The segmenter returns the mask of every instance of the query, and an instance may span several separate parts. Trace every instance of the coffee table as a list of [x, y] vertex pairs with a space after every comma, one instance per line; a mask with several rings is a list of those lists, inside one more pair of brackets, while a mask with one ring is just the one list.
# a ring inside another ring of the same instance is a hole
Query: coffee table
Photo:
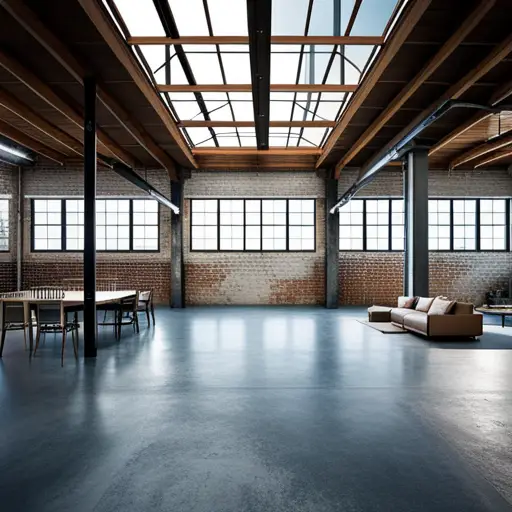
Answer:
[[505, 316], [512, 316], [512, 307], [508, 308], [504, 308], [490, 307], [483, 306], [475, 308], [476, 311], [486, 314], [493, 315], [497, 315], [502, 317], [502, 328], [506, 327], [505, 326]]

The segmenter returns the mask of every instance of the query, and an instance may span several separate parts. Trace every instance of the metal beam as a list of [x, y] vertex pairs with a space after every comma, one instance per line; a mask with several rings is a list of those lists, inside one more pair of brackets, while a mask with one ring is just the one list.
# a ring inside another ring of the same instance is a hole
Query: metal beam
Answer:
[[429, 297], [429, 261], [428, 238], [428, 153], [426, 148], [416, 148], [407, 153], [407, 168], [404, 173], [404, 195], [405, 229], [404, 278], [404, 295]]
[[236, 156], [262, 155], [265, 156], [269, 155], [274, 156], [295, 156], [318, 155], [322, 152], [320, 148], [307, 147], [301, 148], [271, 148], [267, 150], [261, 151], [257, 148], [245, 147], [225, 147], [221, 148], [193, 148], [193, 154], [199, 156], [210, 156], [214, 155], [227, 156], [231, 155]]
[[[175, 38], [169, 37], [149, 36], [128, 37], [128, 44], [133, 45], [211, 45], [215, 44], [224, 45], [249, 45], [250, 36], [187, 36]], [[372, 46], [384, 44], [384, 37], [380, 36], [271, 36], [270, 44], [277, 45], [309, 45], [313, 44], [320, 45], [370, 45]]]
[[355, 93], [352, 97], [337, 126], [331, 133], [324, 147], [324, 150], [317, 162], [316, 167], [321, 167], [323, 163], [333, 149], [341, 135], [344, 131], [363, 103], [372, 91], [375, 85], [406, 40], [431, 3], [431, 0], [416, 0], [409, 3], [386, 43], [379, 54], [376, 60], [366, 75]]
[[[224, 128], [228, 127], [239, 128], [243, 127], [248, 128], [255, 127], [255, 121], [198, 121], [193, 120], [189, 121], [182, 121], [177, 125], [184, 128], [193, 127], [220, 127]], [[317, 120], [319, 121], [269, 121], [269, 127], [276, 127], [285, 128], [292, 127], [306, 127], [327, 128], [335, 126], [335, 122], [333, 121]]]
[[325, 181], [325, 274], [325, 308], [332, 309], [338, 308], [339, 302], [339, 212], [337, 211], [332, 215], [329, 214], [330, 209], [336, 204], [338, 191], [338, 180], [328, 178]]
[[[173, 308], [182, 308], [186, 305], [184, 299], [185, 293], [185, 285], [184, 281], [185, 277], [183, 254], [183, 215], [171, 215], [171, 297], [170, 306]], [[182, 208], [184, 199], [184, 185], [183, 180], [171, 183], [171, 198], [172, 202]]]
[[415, 93], [425, 82], [446, 60], [467, 36], [474, 29], [493, 6], [496, 0], [482, 0], [468, 16], [462, 24], [432, 58], [396, 96], [378, 117], [365, 131], [351, 147], [335, 167], [335, 177], [338, 178], [342, 169], [347, 166], [356, 155], [361, 151], [398, 111]]
[[[252, 84], [212, 84], [190, 85], [183, 85], [179, 84], [175, 85], [158, 84], [157, 88], [161, 92], [186, 92], [190, 93], [205, 92], [252, 92]], [[353, 92], [357, 90], [358, 85], [354, 84], [269, 84], [269, 92]], [[264, 79], [258, 79], [258, 84]], [[262, 84], [259, 88], [261, 90]]]
[[96, 357], [97, 353], [96, 339], [97, 333], [96, 302], [96, 174], [97, 170], [96, 109], [97, 96], [96, 91], [96, 82], [94, 77], [86, 77], [84, 81], [84, 246], [83, 265], [84, 287], [84, 357]]
[[268, 149], [269, 143], [270, 86], [271, 26], [272, 4], [271, 0], [247, 0], [247, 9], [251, 74], [251, 86], [253, 102], [257, 147], [262, 150]]

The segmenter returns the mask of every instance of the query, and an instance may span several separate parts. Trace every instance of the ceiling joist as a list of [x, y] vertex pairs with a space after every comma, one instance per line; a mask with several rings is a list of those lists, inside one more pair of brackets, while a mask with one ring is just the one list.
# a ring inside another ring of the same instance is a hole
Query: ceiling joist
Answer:
[[462, 24], [433, 57], [401, 91], [359, 138], [338, 163], [335, 168], [335, 178], [338, 178], [342, 169], [347, 166], [350, 162], [373, 138], [426, 81], [446, 60], [460, 44], [479, 23], [495, 3], [495, 0], [482, 0], [469, 15]]
[[[181, 93], [208, 92], [252, 92], [252, 84], [213, 84], [191, 85], [182, 84], [172, 85], [161, 84], [157, 86], [160, 92]], [[354, 84], [270, 84], [270, 92], [321, 92], [325, 93], [329, 92], [342, 93], [355, 92], [358, 86]]]
[[502, 151], [498, 151], [481, 161], [475, 165], [475, 169], [489, 164], [508, 157], [512, 157], [512, 149], [508, 150]]
[[418, 0], [409, 3], [397, 24], [391, 36], [381, 50], [376, 60], [370, 68], [357, 90], [350, 100], [348, 105], [337, 125], [332, 132], [324, 147], [324, 149], [317, 162], [316, 166], [321, 167], [323, 163], [333, 149], [341, 135], [348, 125], [360, 107], [369, 95], [391, 61], [398, 52], [417, 23], [421, 18], [431, 3], [431, 0]]
[[[210, 45], [214, 44], [225, 45], [249, 45], [249, 36], [187, 36], [176, 38], [153, 36], [128, 37], [128, 44], [133, 45]], [[384, 37], [380, 36], [271, 36], [271, 44], [282, 45], [370, 45], [372, 46], [384, 44]]]
[[449, 168], [451, 170], [470, 161], [478, 158], [492, 152], [497, 151], [511, 145], [512, 145], [512, 134], [509, 133], [473, 148], [461, 154], [450, 163]]

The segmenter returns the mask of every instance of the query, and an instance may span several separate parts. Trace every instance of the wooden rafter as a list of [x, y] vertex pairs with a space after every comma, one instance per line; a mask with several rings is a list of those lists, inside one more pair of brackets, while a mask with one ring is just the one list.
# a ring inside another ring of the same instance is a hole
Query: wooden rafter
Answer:
[[412, 0], [407, 7], [394, 29], [389, 39], [383, 47], [377, 58], [351, 99], [339, 122], [330, 135], [318, 160], [316, 166], [320, 167], [333, 149], [337, 141], [369, 94], [391, 61], [400, 49], [416, 24], [430, 5], [431, 0]]
[[[213, 121], [192, 120], [188, 121], [186, 120], [178, 123], [179, 128], [192, 128], [197, 127], [216, 128], [252, 128], [256, 125], [254, 121], [219, 121], [211, 120]], [[330, 121], [319, 120], [317, 121], [269, 121], [269, 127], [284, 128], [294, 127], [297, 128], [303, 127], [314, 128], [327, 128], [335, 126], [335, 121]]]
[[364, 168], [379, 160], [386, 151], [394, 146], [401, 140], [416, 126], [426, 118], [439, 107], [439, 105], [448, 100], [456, 100], [499, 63], [512, 51], [512, 33], [498, 45], [494, 47], [492, 51], [463, 77], [449, 88], [443, 95], [417, 115], [415, 119], [404, 128], [388, 143], [371, 157], [364, 165]]
[[[83, 79], [86, 74], [84, 67], [62, 41], [55, 36], [21, 0], [5, 0], [3, 6], [60, 64], [83, 86]], [[172, 177], [176, 177], [174, 161], [149, 135], [140, 123], [127, 113], [125, 109], [106, 91], [104, 85], [99, 82], [98, 87], [98, 97], [100, 101], [118, 121], [132, 136]]]
[[[467, 131], [486, 119], [487, 119], [495, 114], [484, 111], [477, 113], [464, 123], [451, 132], [436, 144], [429, 149], [429, 156], [431, 156], [451, 142], [462, 135]], [[492, 96], [489, 102], [489, 106], [495, 106], [507, 98], [512, 94], [512, 81], [509, 81], [497, 89]]]
[[0, 119], [0, 134], [25, 147], [63, 166], [64, 164], [65, 155], [62, 154], [50, 148], [29, 136]]
[[[132, 45], [212, 45], [216, 44], [221, 45], [249, 45], [249, 36], [187, 36], [176, 38], [153, 36], [128, 37], [128, 43]], [[382, 45], [384, 42], [384, 38], [380, 36], [271, 36], [271, 44], [294, 45], [368, 45]]]
[[[73, 107], [64, 101], [61, 96], [18, 61], [7, 54], [4, 50], [0, 50], [0, 66], [8, 71], [40, 98], [57, 110], [76, 125], [83, 129], [83, 116], [78, 107]], [[98, 141], [112, 154], [124, 163], [132, 167], [137, 166], [137, 161], [100, 129], [97, 129]]]
[[350, 149], [337, 164], [335, 168], [335, 179], [339, 178], [340, 172], [373, 138], [425, 82], [446, 60], [461, 43], [478, 24], [491, 8], [495, 5], [495, 0], [482, 0], [469, 15], [462, 24], [447, 41], [434, 56], [396, 96], [393, 100], [350, 148]]
[[449, 168], [451, 170], [463, 164], [492, 152], [497, 151], [506, 147], [512, 145], [512, 135], [510, 133], [479, 145], [461, 154], [450, 163]]
[[[192, 85], [170, 85], [162, 84], [157, 86], [160, 92], [186, 93], [197, 92], [252, 92], [252, 84], [214, 84]], [[357, 89], [357, 85], [351, 84], [350, 85], [344, 84], [270, 84], [270, 92], [353, 92]]]
[[14, 96], [0, 87], [0, 105], [13, 113], [49, 137], [55, 140], [58, 144], [63, 146], [77, 155], [82, 156], [83, 152], [82, 144], [78, 141], [59, 128], [53, 125], [44, 119]]
[[295, 156], [316, 155], [320, 154], [321, 149], [312, 147], [298, 148], [271, 148], [262, 152], [256, 148], [223, 147], [218, 148], [193, 148], [192, 151], [194, 155], [208, 156], [217, 155], [223, 156], [230, 155], [246, 156], [251, 155], [290, 156]]
[[[180, 149], [184, 156], [192, 167], [198, 167], [187, 144], [170, 113], [155, 90], [127, 45], [119, 33], [113, 22], [104, 10], [101, 4], [96, 0], [78, 0], [83, 9], [98, 31], [106, 43], [135, 83], [138, 88], [151, 105], [160, 119], [164, 124], [170, 136]], [[113, 98], [106, 98], [109, 104]]]
[[495, 162], [501, 159], [508, 157], [512, 157], [512, 149], [504, 151], [499, 151], [493, 154], [475, 165], [475, 168], [479, 168], [489, 164], [490, 163]]

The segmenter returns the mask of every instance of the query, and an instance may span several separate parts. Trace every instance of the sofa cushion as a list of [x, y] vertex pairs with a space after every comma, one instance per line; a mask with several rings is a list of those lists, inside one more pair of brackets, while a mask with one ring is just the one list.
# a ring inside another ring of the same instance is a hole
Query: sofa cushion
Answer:
[[470, 303], [456, 302], [451, 311], [450, 310], [450, 314], [458, 315], [463, 314], [473, 314], [474, 312], [474, 305]]
[[417, 310], [415, 311], [423, 312], [427, 313], [432, 304], [435, 298], [431, 298], [419, 297], [415, 308]]
[[409, 328], [422, 333], [427, 334], [428, 332], [428, 315], [423, 312], [414, 312], [404, 317], [404, 328]]
[[399, 297], [398, 298], [398, 308], [400, 308], [413, 309], [415, 301], [416, 301], [416, 297], [413, 297], [401, 296]]
[[410, 309], [404, 308], [394, 308], [392, 309], [391, 310], [391, 321], [401, 326], [403, 326], [403, 320], [405, 316], [414, 313], [415, 311]]
[[432, 303], [428, 311], [428, 315], [443, 315], [449, 313], [455, 304], [455, 301], [446, 300], [440, 297], [436, 297]]

